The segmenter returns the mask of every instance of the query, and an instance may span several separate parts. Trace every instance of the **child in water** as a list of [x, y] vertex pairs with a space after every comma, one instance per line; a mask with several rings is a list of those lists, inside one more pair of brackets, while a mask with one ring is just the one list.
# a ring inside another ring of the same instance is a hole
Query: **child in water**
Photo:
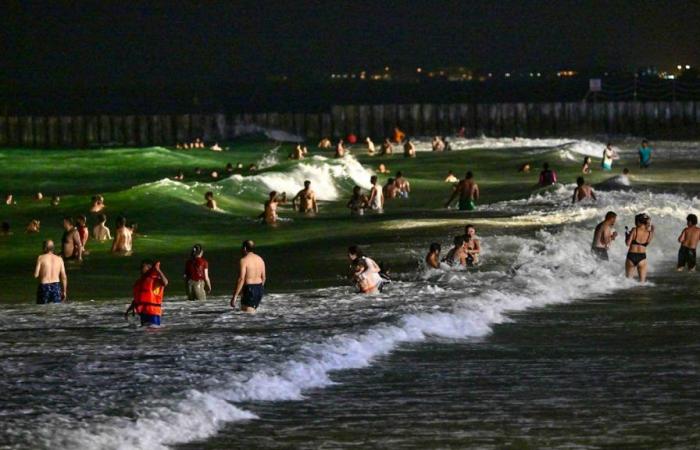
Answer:
[[430, 245], [428, 254], [426, 256], [425, 261], [426, 265], [430, 268], [437, 269], [439, 268], [439, 258], [441, 247], [439, 243], [431, 243]]

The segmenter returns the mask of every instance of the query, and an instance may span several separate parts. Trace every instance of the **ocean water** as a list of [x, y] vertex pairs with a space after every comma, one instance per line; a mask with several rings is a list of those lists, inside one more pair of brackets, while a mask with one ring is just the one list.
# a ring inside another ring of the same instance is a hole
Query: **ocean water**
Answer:
[[[482, 236], [484, 261], [479, 270], [425, 270], [403, 273], [380, 296], [359, 296], [346, 285], [267, 296], [258, 314], [250, 318], [227, 308], [227, 298], [213, 298], [204, 303], [166, 302], [163, 329], [149, 333], [120, 317], [129, 299], [47, 306], [3, 305], [0, 317], [0, 390], [2, 394], [0, 446], [9, 448], [98, 449], [219, 448], [388, 448], [473, 448], [515, 446], [578, 448], [656, 446], [686, 448], [698, 446], [698, 405], [700, 400], [697, 274], [674, 274], [677, 239], [687, 213], [700, 211], [700, 199], [679, 194], [620, 191], [605, 192], [597, 203], [569, 205], [571, 185], [522, 200], [501, 202], [487, 207], [499, 213], [503, 228]], [[610, 208], [618, 212], [618, 232], [641, 210], [650, 214], [658, 232], [648, 250], [651, 282], [642, 287], [623, 276], [625, 248], [620, 240], [613, 245], [610, 262], [598, 262], [589, 253], [593, 227]], [[444, 227], [428, 237], [398, 244], [392, 249], [419, 263], [428, 242], [438, 240], [445, 248], [460, 228]], [[342, 176], [353, 181], [354, 166], [341, 163]], [[268, 185], [261, 173], [259, 183], [268, 188], [276, 186], [273, 176]], [[227, 190], [237, 179], [218, 181]]]

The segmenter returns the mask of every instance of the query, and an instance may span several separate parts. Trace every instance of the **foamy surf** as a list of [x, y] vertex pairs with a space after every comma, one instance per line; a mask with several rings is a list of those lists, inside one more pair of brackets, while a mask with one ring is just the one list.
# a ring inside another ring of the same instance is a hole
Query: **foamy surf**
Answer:
[[[422, 273], [415, 276], [419, 281], [397, 282], [384, 294], [374, 299], [399, 310], [399, 314], [363, 331], [348, 332], [315, 341], [306, 341], [302, 334], [294, 352], [281, 361], [266, 365], [263, 360], [250, 370], [231, 374], [223, 365], [205, 390], [172, 395], [181, 399], [162, 399], [158, 407], [138, 406], [138, 419], [95, 417], [89, 422], [65, 423], [65, 430], [53, 431], [46, 440], [55, 448], [161, 448], [214, 435], [228, 422], [254, 419], [253, 412], [241, 410], [235, 403], [251, 401], [301, 400], [307, 390], [325, 387], [333, 383], [331, 375], [334, 371], [370, 366], [380, 355], [386, 355], [403, 343], [424, 341], [432, 338], [457, 339], [479, 338], [489, 334], [493, 326], [508, 320], [510, 313], [588, 298], [636, 286], [636, 282], [622, 277], [625, 248], [618, 240], [611, 250], [611, 262], [601, 262], [593, 258], [589, 251], [592, 229], [608, 209], [615, 209], [620, 214], [617, 229], [621, 229], [639, 211], [648, 211], [657, 229], [657, 237], [649, 248], [651, 272], [672, 260], [677, 246], [675, 239], [688, 212], [696, 212], [700, 206], [698, 199], [669, 194], [613, 192], [601, 198], [600, 202], [574, 206], [562, 205], [570, 189], [564, 188], [541, 195], [551, 203], [549, 207], [526, 213], [529, 217], [576, 214], [574, 220], [562, 221], [554, 229], [537, 231], [532, 235], [497, 234], [484, 237], [485, 266], [478, 272], [432, 271], [425, 283]], [[346, 291], [336, 289], [321, 312], [333, 311], [332, 304], [342, 312], [347, 308], [361, 313], [362, 304]], [[286, 299], [279, 297], [280, 305], [271, 299], [266, 307], [271, 312], [284, 306]], [[310, 291], [303, 294], [316, 299], [319, 291]], [[317, 307], [307, 309], [304, 314], [313, 314]], [[504, 208], [519, 201], [502, 203]], [[420, 259], [422, 252], [416, 251], [415, 256]]]

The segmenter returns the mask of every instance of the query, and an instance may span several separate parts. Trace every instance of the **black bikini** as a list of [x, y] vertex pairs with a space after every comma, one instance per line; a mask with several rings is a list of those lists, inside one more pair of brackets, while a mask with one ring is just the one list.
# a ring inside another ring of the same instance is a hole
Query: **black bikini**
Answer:
[[[634, 266], [638, 266], [640, 263], [646, 259], [646, 253], [632, 252], [628, 252], [627, 257], [628, 260], [633, 263]], [[646, 248], [649, 244], [649, 240], [645, 243], [640, 243], [635, 239], [632, 240], [630, 245], [638, 245]], [[648, 240], [651, 237], [649, 236]]]

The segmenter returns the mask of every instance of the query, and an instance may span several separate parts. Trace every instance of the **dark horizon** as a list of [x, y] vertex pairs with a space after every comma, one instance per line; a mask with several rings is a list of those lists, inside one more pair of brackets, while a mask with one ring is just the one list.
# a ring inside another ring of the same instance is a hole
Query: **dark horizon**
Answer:
[[271, 75], [287, 75], [296, 79], [339, 71], [377, 70], [385, 66], [406, 68], [417, 67], [463, 66], [493, 71], [579, 69], [602, 67], [621, 70], [653, 65], [663, 69], [682, 64], [696, 65], [700, 60], [700, 4], [691, 2], [573, 2], [509, 1], [497, 2], [406, 2], [399, 7], [386, 4], [319, 2], [310, 7], [300, 2], [215, 2], [199, 5], [188, 2], [152, 2], [138, 6], [87, 3], [72, 5], [43, 3], [13, 4], [8, 7], [4, 58], [6, 81], [14, 85], [46, 87], [69, 84], [88, 86], [117, 85], [145, 85], [170, 86], [260, 81]]

